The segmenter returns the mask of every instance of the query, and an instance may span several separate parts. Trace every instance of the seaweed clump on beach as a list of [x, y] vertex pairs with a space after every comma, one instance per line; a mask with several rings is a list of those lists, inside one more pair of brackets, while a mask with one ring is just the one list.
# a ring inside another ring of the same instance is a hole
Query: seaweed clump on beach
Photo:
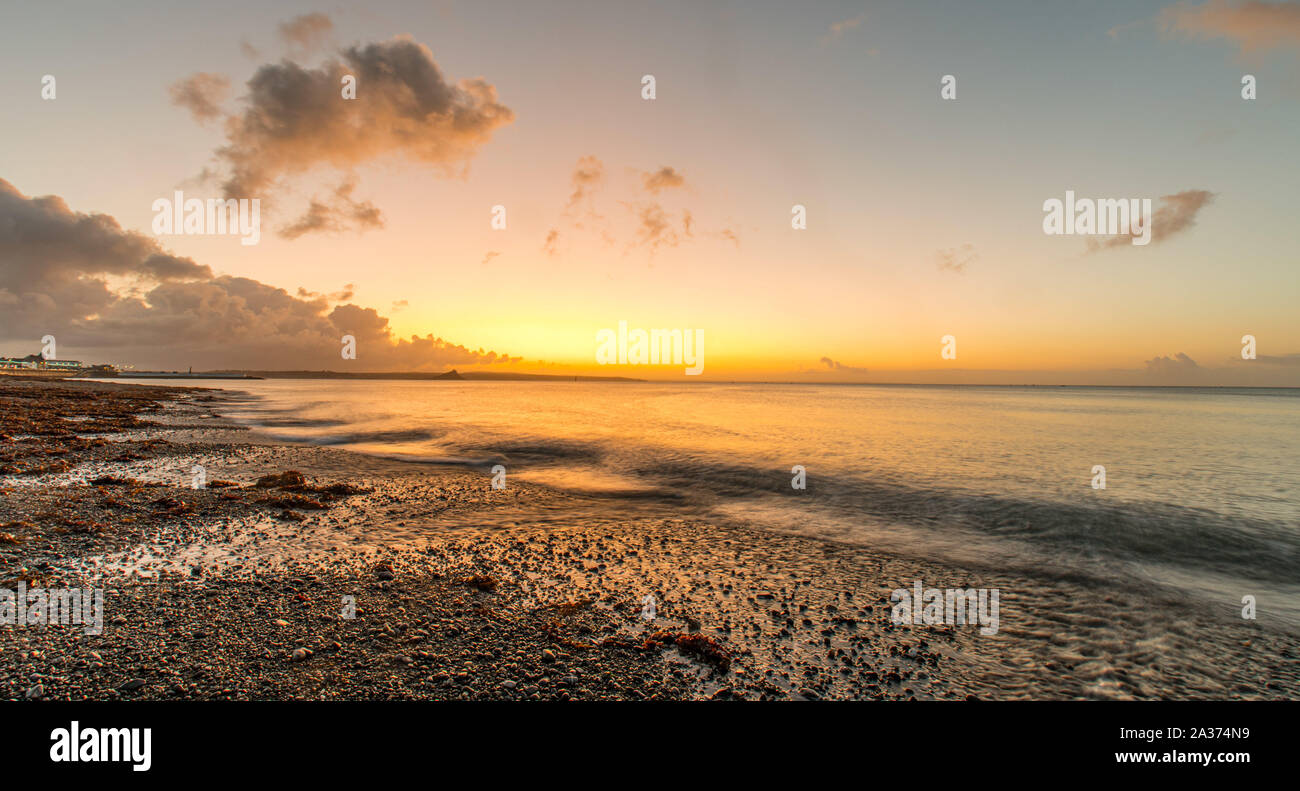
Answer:
[[369, 490], [341, 482], [323, 485], [315, 485], [308, 483], [304, 475], [295, 469], [279, 473], [271, 474], [259, 478], [254, 484], [255, 488], [275, 489], [301, 495], [315, 495], [319, 498], [326, 500], [351, 496], [365, 493]]
[[722, 673], [729, 672], [732, 660], [730, 652], [714, 639], [703, 635], [658, 631], [641, 641], [637, 641], [622, 637], [612, 637], [602, 641], [601, 646], [608, 648], [619, 648], [643, 651], [654, 651], [674, 645], [683, 653], [706, 663]]
[[494, 591], [497, 587], [498, 583], [496, 579], [490, 576], [475, 574], [462, 578], [461, 584], [486, 592]]
[[258, 498], [254, 503], [281, 509], [277, 518], [286, 521], [303, 522], [306, 518], [300, 511], [305, 510], [327, 510], [331, 501], [365, 493], [369, 490], [344, 483], [312, 485], [301, 472], [296, 470], [288, 470], [283, 472], [270, 474], [261, 477], [253, 484], [252, 489], [273, 489], [279, 492]]

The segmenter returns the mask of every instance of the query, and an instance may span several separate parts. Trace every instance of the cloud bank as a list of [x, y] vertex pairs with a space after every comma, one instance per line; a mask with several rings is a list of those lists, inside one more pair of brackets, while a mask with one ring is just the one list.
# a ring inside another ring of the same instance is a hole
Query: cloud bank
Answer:
[[[282, 289], [243, 277], [215, 276], [209, 267], [169, 254], [152, 238], [124, 229], [109, 215], [73, 212], [59, 196], [28, 197], [0, 178], [0, 336], [15, 354], [37, 350], [42, 335], [54, 334], [61, 349], [93, 350], [95, 362], [133, 362], [143, 366], [255, 369], [445, 370], [449, 366], [519, 362], [520, 358], [464, 347], [434, 336], [395, 337], [386, 318], [371, 308], [329, 302], [352, 299], [351, 287], [329, 296], [301, 292], [297, 297]], [[344, 361], [340, 354], [342, 335], [351, 333], [357, 340], [357, 360]]]

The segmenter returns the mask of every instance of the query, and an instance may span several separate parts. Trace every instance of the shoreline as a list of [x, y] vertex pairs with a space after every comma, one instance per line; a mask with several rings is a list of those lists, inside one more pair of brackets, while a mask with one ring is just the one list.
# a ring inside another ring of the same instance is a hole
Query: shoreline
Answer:
[[[103, 635], [89, 636], [76, 627], [0, 627], [0, 699], [641, 699], [1294, 698], [1300, 689], [1295, 635], [1189, 609], [1183, 625], [1163, 623], [1177, 602], [1161, 602], [1160, 611], [1071, 585], [980, 574], [832, 542], [702, 522], [622, 514], [618, 503], [517, 482], [498, 492], [478, 470], [407, 465], [338, 449], [269, 443], [219, 418], [221, 390], [86, 382], [0, 382], [0, 433], [7, 436], [0, 465], [0, 587], [98, 584], [106, 588]], [[942, 587], [995, 585], [1003, 590], [1001, 631], [984, 638], [972, 627], [905, 627], [890, 623], [889, 591], [915, 580]], [[195, 463], [205, 468], [208, 488], [189, 488]], [[294, 470], [306, 478], [278, 478], [282, 486], [255, 483]], [[643, 619], [644, 596], [654, 596], [655, 620]], [[355, 618], [344, 618], [345, 595], [355, 597]]]

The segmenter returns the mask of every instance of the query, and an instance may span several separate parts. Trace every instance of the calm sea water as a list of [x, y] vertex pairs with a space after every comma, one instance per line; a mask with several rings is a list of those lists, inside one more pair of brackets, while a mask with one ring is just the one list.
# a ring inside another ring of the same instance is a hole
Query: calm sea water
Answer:
[[[1144, 581], [1231, 603], [1250, 593], [1290, 621], [1300, 623], [1300, 495], [1296, 477], [1300, 452], [1300, 391], [1275, 390], [858, 386], [529, 382], [434, 382], [266, 380], [221, 385], [236, 392], [222, 413], [280, 440], [337, 446], [417, 464], [468, 463], [484, 469], [503, 464], [509, 477], [600, 495], [628, 511], [651, 509], [866, 545], [902, 554], [1041, 575], [1067, 575], [1105, 582]], [[1093, 489], [1094, 465], [1105, 466], [1106, 489]], [[792, 488], [795, 465], [806, 469], [807, 488]]]

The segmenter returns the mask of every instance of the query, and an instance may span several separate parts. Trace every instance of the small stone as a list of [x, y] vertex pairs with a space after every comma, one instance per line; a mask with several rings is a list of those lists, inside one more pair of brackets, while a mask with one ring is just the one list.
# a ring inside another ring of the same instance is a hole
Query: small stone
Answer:
[[145, 685], [145, 680], [140, 678], [136, 678], [127, 681], [118, 688], [125, 691], [130, 691], [138, 689]]
[[29, 700], [41, 698], [44, 694], [44, 690], [43, 685], [37, 684], [27, 690], [24, 697]]
[[542, 661], [548, 663], [553, 663], [556, 659], [556, 655], [549, 649], [547, 649], [542, 652]]
[[291, 661], [303, 661], [312, 655], [312, 652], [308, 649], [300, 647], [295, 649], [294, 650], [291, 655]]

